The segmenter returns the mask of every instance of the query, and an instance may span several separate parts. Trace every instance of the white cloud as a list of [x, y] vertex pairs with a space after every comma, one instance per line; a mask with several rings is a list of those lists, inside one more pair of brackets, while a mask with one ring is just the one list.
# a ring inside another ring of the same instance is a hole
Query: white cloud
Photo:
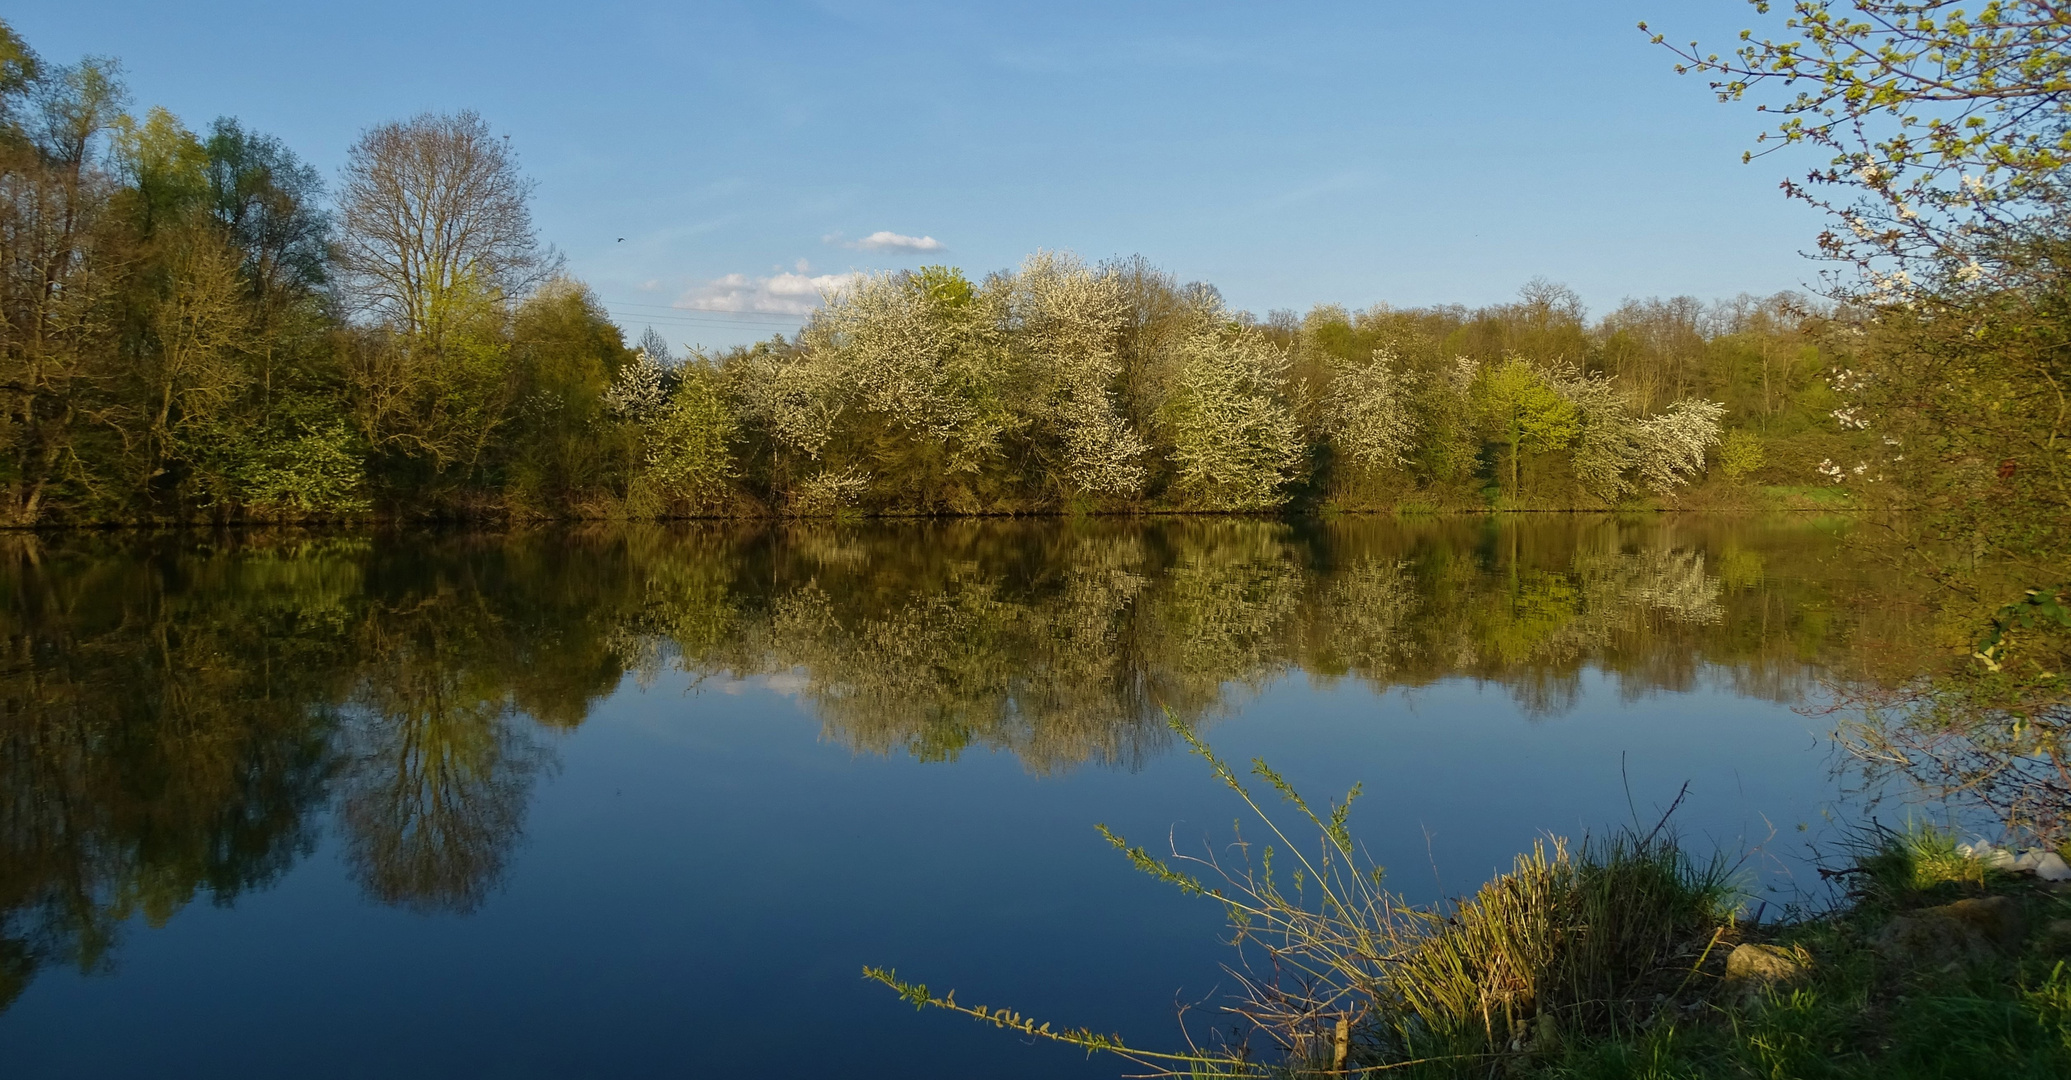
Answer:
[[803, 316], [819, 308], [825, 295], [848, 287], [861, 275], [854, 273], [811, 275], [803, 273], [781, 272], [770, 276], [756, 277], [735, 273], [692, 287], [672, 305], [682, 309], [706, 311], [774, 313]]
[[930, 236], [913, 237], [881, 229], [847, 246], [863, 250], [902, 250], [928, 252], [943, 250], [945, 245]]

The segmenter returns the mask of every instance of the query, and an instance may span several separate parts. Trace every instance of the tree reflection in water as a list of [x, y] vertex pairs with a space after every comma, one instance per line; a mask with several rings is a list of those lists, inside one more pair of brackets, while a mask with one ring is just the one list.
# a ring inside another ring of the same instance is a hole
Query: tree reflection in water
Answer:
[[1840, 551], [1831, 522], [1560, 517], [1303, 522], [1225, 519], [882, 523], [856, 526], [568, 529], [508, 534], [312, 538], [298, 535], [7, 536], [0, 546], [0, 967], [0, 1000], [11, 1000], [47, 962], [99, 969], [131, 915], [159, 924], [201, 893], [222, 905], [273, 882], [313, 849], [325, 815], [336, 814], [348, 866], [371, 898], [422, 912], [471, 912], [493, 895], [520, 832], [533, 781], [553, 764], [546, 731], [575, 727], [628, 676], [649, 680], [672, 668], [719, 679], [778, 677], [794, 684], [831, 739], [860, 751], [948, 761], [970, 747], [1009, 751], [1040, 774], [1093, 764], [1133, 768], [1169, 746], [1161, 708], [1201, 721], [1285, 674], [1404, 687], [1463, 677], [1504, 685], [1531, 714], [1553, 716], [1577, 700], [1584, 671], [1608, 672], [1629, 695], [1723, 681], [1742, 694], [1793, 701], [1826, 672], [1866, 672], [1865, 641], [1884, 651], [1913, 630], [1887, 601], [1893, 590]]

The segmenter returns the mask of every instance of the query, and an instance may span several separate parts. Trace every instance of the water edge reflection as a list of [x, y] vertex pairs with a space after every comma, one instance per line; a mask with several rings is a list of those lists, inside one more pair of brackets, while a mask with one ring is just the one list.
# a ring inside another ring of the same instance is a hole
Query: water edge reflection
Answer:
[[647, 680], [676, 667], [708, 680], [769, 679], [792, 689], [822, 721], [827, 738], [857, 750], [945, 762], [974, 747], [1009, 752], [1039, 775], [1093, 765], [1132, 768], [1171, 748], [1161, 709], [1210, 724], [1235, 700], [1292, 671], [1386, 689], [1467, 677], [1503, 687], [1533, 716], [1555, 717], [1577, 700], [1586, 672], [1606, 672], [1627, 696], [1721, 682], [1741, 696], [1794, 701], [1824, 677], [1870, 678], [1906, 667], [1913, 617], [1870, 568], [1843, 555], [1836, 521], [1555, 516], [1520, 518], [929, 522], [779, 528], [603, 528], [494, 534], [320, 537], [271, 534], [5, 537], [0, 586], [6, 593], [0, 727], [0, 1001], [13, 1000], [43, 964], [105, 967], [125, 919], [161, 923], [202, 894], [221, 905], [280, 880], [333, 820], [366, 896], [416, 911], [478, 909], [504, 875], [537, 776], [554, 767], [551, 732], [574, 728], [628, 676]]

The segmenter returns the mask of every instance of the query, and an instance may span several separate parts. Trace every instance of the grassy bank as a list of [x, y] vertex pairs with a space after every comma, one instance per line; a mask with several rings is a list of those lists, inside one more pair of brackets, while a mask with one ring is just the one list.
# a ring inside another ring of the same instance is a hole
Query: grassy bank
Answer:
[[[1655, 1003], [1646, 1022], [1626, 1028], [1584, 1028], [1565, 1041], [1525, 1044], [1504, 1064], [1508, 1075], [1559, 1077], [1878, 1077], [1882, 1078], [2057, 1077], [2071, 1075], [2071, 891], [2030, 874], [1992, 868], [1959, 850], [1951, 834], [1922, 830], [1882, 836], [1843, 872], [1847, 892], [1831, 910], [1786, 924], [1754, 926], [1724, 920], [1717, 930], [1736, 946], [1692, 966], [1694, 993], [1688, 1000]], [[1642, 987], [1627, 987], [1623, 996], [1642, 1011], [1648, 1011]], [[1491, 1069], [1441, 1068], [1432, 1075], [1490, 1075]]]
[[1233, 865], [1212, 854], [1159, 857], [1108, 836], [1143, 871], [1227, 908], [1238, 958], [1229, 968], [1243, 990], [1225, 1008], [1240, 1023], [1228, 1040], [1171, 1052], [1143, 1050], [1089, 1029], [1061, 1030], [1010, 1011], [966, 1004], [878, 969], [865, 971], [921, 1008], [945, 1008], [1024, 1034], [1119, 1056], [1153, 1075], [1305, 1077], [1348, 1076], [1609, 1078], [2056, 1077], [2071, 1075], [2071, 882], [2054, 883], [1960, 848], [1953, 834], [1929, 828], [1867, 834], [1843, 870], [1828, 872], [1838, 888], [1831, 904], [1782, 922], [1750, 922], [1730, 865], [1690, 858], [1663, 824], [1576, 844], [1549, 839], [1471, 896], [1437, 906], [1409, 905], [1389, 891], [1346, 827], [1352, 797], [1317, 811], [1260, 761], [1250, 774], [1280, 796], [1305, 839], [1297, 842], [1231, 767], [1181, 727], [1179, 732], [1253, 812], [1265, 832], [1230, 848], [1246, 861]]

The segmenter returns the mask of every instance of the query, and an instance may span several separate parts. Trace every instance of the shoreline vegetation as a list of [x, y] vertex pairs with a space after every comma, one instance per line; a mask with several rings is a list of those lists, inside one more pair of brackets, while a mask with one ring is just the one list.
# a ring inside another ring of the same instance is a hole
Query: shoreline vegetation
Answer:
[[[1823, 904], [1807, 898], [1764, 923], [1724, 854], [1693, 859], [1669, 828], [1679, 797], [1650, 828], [1640, 823], [1580, 843], [1550, 836], [1470, 896], [1424, 907], [1396, 897], [1347, 824], [1358, 789], [1318, 810], [1262, 760], [1248, 769], [1257, 791], [1179, 719], [1170, 727], [1244, 805], [1257, 834], [1238, 830], [1227, 843], [1157, 857], [1100, 826], [1098, 832], [1140, 870], [1188, 895], [1225, 905], [1235, 959], [1224, 968], [1239, 989], [1217, 1007], [1227, 1024], [1185, 1033], [1185, 1049], [1151, 1051], [1089, 1028], [1062, 1028], [1011, 1009], [974, 1005], [874, 966], [862, 972], [920, 1010], [943, 1009], [1023, 1036], [1117, 1057], [1150, 1076], [1323, 1078], [1327, 1077], [1796, 1078], [2060, 1077], [2071, 1071], [2071, 869], [2061, 857], [2071, 846], [2024, 853], [1959, 842], [1956, 830], [1910, 821], [1899, 831], [1871, 825], [1849, 843], [1840, 866], [1820, 871], [1835, 889]], [[1290, 809], [1287, 826], [1265, 807], [1275, 794]]]
[[68, 532], [123, 531], [204, 533], [215, 530], [352, 535], [416, 531], [497, 533], [560, 527], [633, 526], [764, 526], [914, 522], [987, 521], [1219, 519], [1296, 522], [1305, 520], [1450, 518], [1476, 519], [1526, 515], [1568, 516], [1583, 518], [1689, 515], [1693, 517], [1836, 516], [1872, 518], [1893, 512], [1892, 508], [1863, 506], [1841, 493], [1832, 496], [1815, 489], [1779, 487], [1740, 494], [1722, 505], [1700, 503], [1674, 506], [1628, 505], [1614, 509], [1581, 507], [1434, 508], [1426, 506], [1367, 508], [1322, 507], [1303, 512], [1283, 509], [1253, 511], [1165, 508], [996, 510], [963, 512], [906, 511], [836, 512], [817, 516], [692, 514], [640, 517], [620, 515], [517, 515], [503, 509], [449, 514], [343, 517], [226, 517], [201, 519], [57, 521], [0, 527], [0, 532], [59, 535]]

